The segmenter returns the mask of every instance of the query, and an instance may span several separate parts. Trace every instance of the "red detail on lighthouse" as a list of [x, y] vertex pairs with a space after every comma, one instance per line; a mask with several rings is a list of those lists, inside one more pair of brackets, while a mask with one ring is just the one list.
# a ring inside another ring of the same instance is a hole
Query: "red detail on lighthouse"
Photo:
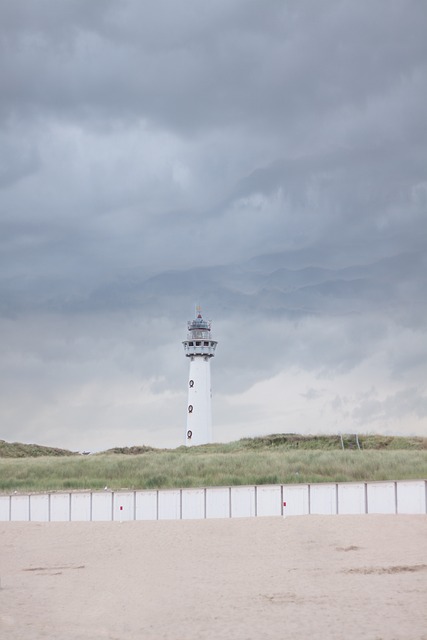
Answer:
[[287, 507], [286, 506], [286, 502], [283, 502], [283, 506]]
[[120, 510], [122, 511], [123, 510], [123, 506], [120, 506]]

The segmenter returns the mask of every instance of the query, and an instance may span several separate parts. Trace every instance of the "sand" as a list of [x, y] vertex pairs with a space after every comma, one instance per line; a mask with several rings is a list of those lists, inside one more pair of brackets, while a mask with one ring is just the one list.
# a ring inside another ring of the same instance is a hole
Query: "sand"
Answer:
[[427, 516], [362, 516], [315, 516], [218, 520], [106, 523], [0, 523], [0, 636], [2, 640], [53, 639], [57, 640], [208, 639], [318, 639], [427, 640]]

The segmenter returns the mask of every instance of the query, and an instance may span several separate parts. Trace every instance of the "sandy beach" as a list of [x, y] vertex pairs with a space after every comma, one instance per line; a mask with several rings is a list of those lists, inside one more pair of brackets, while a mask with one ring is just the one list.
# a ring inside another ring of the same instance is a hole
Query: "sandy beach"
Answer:
[[4, 640], [54, 639], [59, 640], [107, 639], [115, 640], [148, 639], [186, 640], [210, 638], [249, 639], [292, 638], [403, 640], [427, 640], [427, 518], [423, 516], [315, 516], [192, 521], [103, 523], [0, 523], [0, 637]]

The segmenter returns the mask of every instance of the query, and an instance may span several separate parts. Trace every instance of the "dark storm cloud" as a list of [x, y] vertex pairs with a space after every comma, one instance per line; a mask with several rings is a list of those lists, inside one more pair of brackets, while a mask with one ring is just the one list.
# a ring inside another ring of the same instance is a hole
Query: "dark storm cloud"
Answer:
[[[132, 114], [171, 127], [193, 128], [219, 125], [258, 128], [264, 134], [283, 135], [295, 125], [301, 138], [302, 126], [309, 125], [306, 134], [312, 145], [313, 119], [330, 129], [329, 118], [343, 119], [367, 117], [376, 104], [422, 80], [423, 70], [425, 11], [420, 2], [370, 3], [369, 10], [352, 2], [330, 2], [325, 6], [315, 2], [291, 3], [271, 2], [267, 11], [260, 2], [205, 3], [185, 1], [178, 10], [174, 2], [141, 3], [135, 2], [64, 2], [59, 5], [48, 1], [18, 2], [4, 4], [2, 8], [4, 107], [22, 114], [31, 109], [65, 110], [71, 117], [78, 109], [95, 108], [97, 117], [106, 113], [125, 119]], [[323, 135], [318, 129], [314, 140]]]
[[[370, 421], [382, 429], [387, 416], [396, 413], [395, 431], [424, 429], [423, 414], [409, 407], [424, 407], [425, 362], [419, 355], [425, 342], [427, 209], [426, 42], [427, 10], [422, 2], [374, 0], [368, 4], [342, 0], [264, 3], [252, 0], [174, 2], [17, 0], [0, 5], [0, 306], [4, 335], [2, 378], [6, 378], [3, 421], [11, 431], [20, 423], [49, 440], [58, 422], [58, 445], [70, 421], [93, 426], [94, 442], [100, 442], [99, 423], [107, 423], [112, 445], [120, 422], [128, 424], [127, 438], [133, 439], [141, 419], [154, 443], [179, 442], [171, 425], [180, 411], [180, 386], [187, 366], [180, 350], [186, 321], [197, 301], [214, 320], [220, 346], [214, 367], [224, 366], [218, 384], [221, 419], [227, 424], [226, 407], [244, 423], [248, 416], [239, 400], [252, 389], [264, 429], [281, 413], [273, 401], [270, 415], [262, 399], [265, 379], [279, 385], [295, 369], [294, 395], [328, 414], [319, 428], [327, 429], [344, 406], [348, 419]], [[367, 403], [365, 385], [378, 388], [374, 405]], [[105, 380], [114, 408], [104, 401], [100, 380]]]

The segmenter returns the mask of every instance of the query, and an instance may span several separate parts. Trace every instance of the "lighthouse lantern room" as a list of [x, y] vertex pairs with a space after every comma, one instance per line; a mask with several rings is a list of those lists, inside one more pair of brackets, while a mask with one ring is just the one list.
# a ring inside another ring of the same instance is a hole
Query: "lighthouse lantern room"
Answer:
[[210, 360], [214, 356], [217, 342], [211, 339], [211, 323], [203, 319], [199, 307], [196, 307], [196, 318], [188, 322], [188, 328], [187, 339], [183, 342], [185, 354], [190, 360], [188, 388], [187, 421], [185, 439], [186, 445], [191, 446], [210, 443], [212, 439], [211, 392]]

